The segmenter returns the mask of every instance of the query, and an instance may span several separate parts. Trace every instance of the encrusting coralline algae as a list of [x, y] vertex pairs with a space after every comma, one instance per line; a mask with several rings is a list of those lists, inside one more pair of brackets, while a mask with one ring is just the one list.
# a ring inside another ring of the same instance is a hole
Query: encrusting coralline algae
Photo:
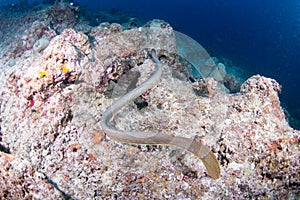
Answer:
[[[63, 199], [67, 197], [77, 199], [109, 199], [113, 198], [130, 199], [228, 199], [255, 198], [264, 199], [299, 198], [299, 185], [300, 175], [299, 131], [291, 129], [285, 118], [278, 96], [281, 88], [275, 80], [258, 75], [252, 76], [241, 85], [239, 94], [227, 94], [212, 77], [193, 83], [186, 82], [185, 73], [181, 70], [182, 63], [178, 60], [173, 28], [163, 21], [153, 20], [143, 27], [131, 28], [114, 23], [104, 23], [94, 27], [74, 21], [72, 12], [79, 12], [68, 5], [62, 4], [57, 6], [69, 7], [68, 14], [63, 22], [52, 19], [56, 15], [49, 15], [49, 10], [41, 10], [26, 24], [19, 30], [27, 29], [26, 33], [17, 35], [20, 41], [6, 46], [1, 45], [0, 76], [1, 99], [0, 160], [0, 199]], [[163, 64], [163, 76], [158, 84], [115, 115], [113, 122], [118, 129], [127, 130], [160, 131], [168, 134], [195, 138], [209, 145], [220, 162], [221, 168], [221, 177], [215, 180], [207, 176], [205, 168], [198, 158], [187, 152], [172, 147], [128, 145], [113, 141], [102, 132], [100, 121], [102, 114], [111, 103], [121, 95], [116, 88], [122, 82], [121, 90], [126, 90], [125, 83], [132, 89], [146, 80], [153, 71], [155, 66], [148, 55], [148, 48], [155, 48]], [[49, 26], [49, 17], [54, 23], [66, 23], [61, 25]], [[126, 80], [127, 75], [134, 78], [133, 82]], [[12, 40], [9, 36], [5, 36], [6, 42]], [[43, 12], [50, 16], [41, 18]], [[198, 95], [205, 90], [205, 96]], [[43, 30], [37, 34], [35, 30]], [[136, 105], [144, 105], [140, 109]], [[38, 46], [42, 41], [44, 46]]]

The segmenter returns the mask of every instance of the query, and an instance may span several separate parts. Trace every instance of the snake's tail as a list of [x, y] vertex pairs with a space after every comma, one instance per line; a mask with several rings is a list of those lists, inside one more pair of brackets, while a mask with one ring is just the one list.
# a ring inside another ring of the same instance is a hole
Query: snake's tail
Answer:
[[180, 147], [193, 153], [202, 160], [202, 161], [206, 168], [208, 175], [215, 179], [219, 178], [220, 176], [220, 165], [216, 157], [209, 147], [193, 139], [177, 136], [170, 141], [170, 144], [175, 146]]
[[220, 177], [220, 166], [218, 161], [212, 151], [210, 151], [205, 157], [201, 158], [202, 161], [206, 168], [208, 175], [213, 178], [216, 179]]

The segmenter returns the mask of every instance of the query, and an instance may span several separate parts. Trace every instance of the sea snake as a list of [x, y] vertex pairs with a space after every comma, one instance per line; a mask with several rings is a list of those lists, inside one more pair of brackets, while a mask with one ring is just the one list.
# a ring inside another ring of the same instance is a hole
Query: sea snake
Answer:
[[133, 100], [149, 89], [155, 86], [159, 81], [162, 74], [162, 64], [157, 57], [155, 50], [151, 50], [151, 56], [156, 64], [156, 69], [149, 79], [145, 81], [145, 82], [126, 94], [110, 105], [102, 115], [101, 121], [101, 125], [102, 129], [110, 138], [119, 142], [132, 144], [151, 145], [166, 145], [179, 147], [191, 152], [201, 159], [206, 168], [208, 175], [213, 178], [216, 179], [220, 177], [220, 166], [218, 161], [213, 153], [208, 146], [194, 140], [194, 139], [177, 136], [174, 136], [163, 133], [156, 132], [126, 131], [119, 130], [108, 123], [112, 119], [113, 115], [129, 102]]

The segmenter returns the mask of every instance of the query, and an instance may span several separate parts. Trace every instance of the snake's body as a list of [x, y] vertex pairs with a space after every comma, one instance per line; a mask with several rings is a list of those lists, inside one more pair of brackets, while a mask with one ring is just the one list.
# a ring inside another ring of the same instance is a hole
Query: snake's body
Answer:
[[112, 118], [114, 113], [118, 112], [118, 111], [132, 100], [133, 100], [149, 89], [155, 86], [159, 82], [162, 72], [162, 65], [156, 55], [154, 49], [151, 53], [152, 58], [155, 62], [157, 66], [156, 70], [148, 80], [120, 98], [111, 105], [107, 109], [103, 114], [101, 120], [101, 125], [104, 132], [111, 138], [119, 142], [126, 143], [134, 144], [155, 145], [167, 145], [179, 147], [189, 151], [193, 153], [201, 159], [205, 166], [208, 174], [210, 176], [213, 178], [219, 178], [220, 174], [220, 168], [219, 163], [212, 151], [207, 146], [200, 143], [190, 138], [169, 135], [164, 133], [154, 132], [130, 131], [130, 132], [119, 130], [109, 124], [109, 122]]

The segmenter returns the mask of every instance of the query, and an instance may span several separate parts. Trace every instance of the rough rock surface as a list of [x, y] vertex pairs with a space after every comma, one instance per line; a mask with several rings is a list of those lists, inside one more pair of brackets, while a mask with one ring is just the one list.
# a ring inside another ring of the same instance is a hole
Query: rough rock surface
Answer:
[[[169, 25], [161, 21], [152, 21], [143, 27], [125, 31], [121, 25], [105, 23], [93, 28], [86, 34], [70, 28], [62, 30], [60, 34], [54, 36], [49, 26], [44, 34], [32, 36], [35, 41], [45, 37], [50, 40], [49, 46], [37, 53], [31, 48], [24, 48], [21, 54], [7, 47], [0, 61], [0, 90], [1, 94], [0, 105], [0, 199], [110, 199], [114, 198], [127, 199], [237, 199], [248, 198], [271, 199], [295, 199], [300, 197], [300, 165], [299, 132], [289, 127], [280, 104], [278, 93], [281, 89], [275, 80], [256, 75], [248, 79], [242, 86], [239, 93], [229, 95], [221, 90], [216, 81], [209, 78], [193, 84], [178, 78], [181, 72], [177, 71], [176, 49], [173, 31]], [[123, 79], [125, 85], [127, 73], [135, 74], [133, 82], [127, 81], [129, 89], [142, 83], [151, 73], [155, 66], [147, 52], [147, 48], [155, 48], [164, 64], [163, 75], [159, 84], [141, 96], [138, 101], [148, 106], [138, 109], [138, 102], [131, 103], [115, 116], [113, 123], [117, 128], [128, 130], [162, 131], [166, 133], [198, 138], [211, 147], [221, 164], [221, 177], [215, 181], [206, 175], [204, 166], [199, 159], [189, 153], [172, 147], [150, 146], [139, 146], [118, 143], [105, 136], [101, 129], [99, 121], [104, 110], [121, 94], [117, 91]], [[15, 65], [9, 65], [12, 56], [15, 60]], [[199, 96], [204, 90], [206, 95]], [[49, 37], [44, 36], [51, 33]]]

